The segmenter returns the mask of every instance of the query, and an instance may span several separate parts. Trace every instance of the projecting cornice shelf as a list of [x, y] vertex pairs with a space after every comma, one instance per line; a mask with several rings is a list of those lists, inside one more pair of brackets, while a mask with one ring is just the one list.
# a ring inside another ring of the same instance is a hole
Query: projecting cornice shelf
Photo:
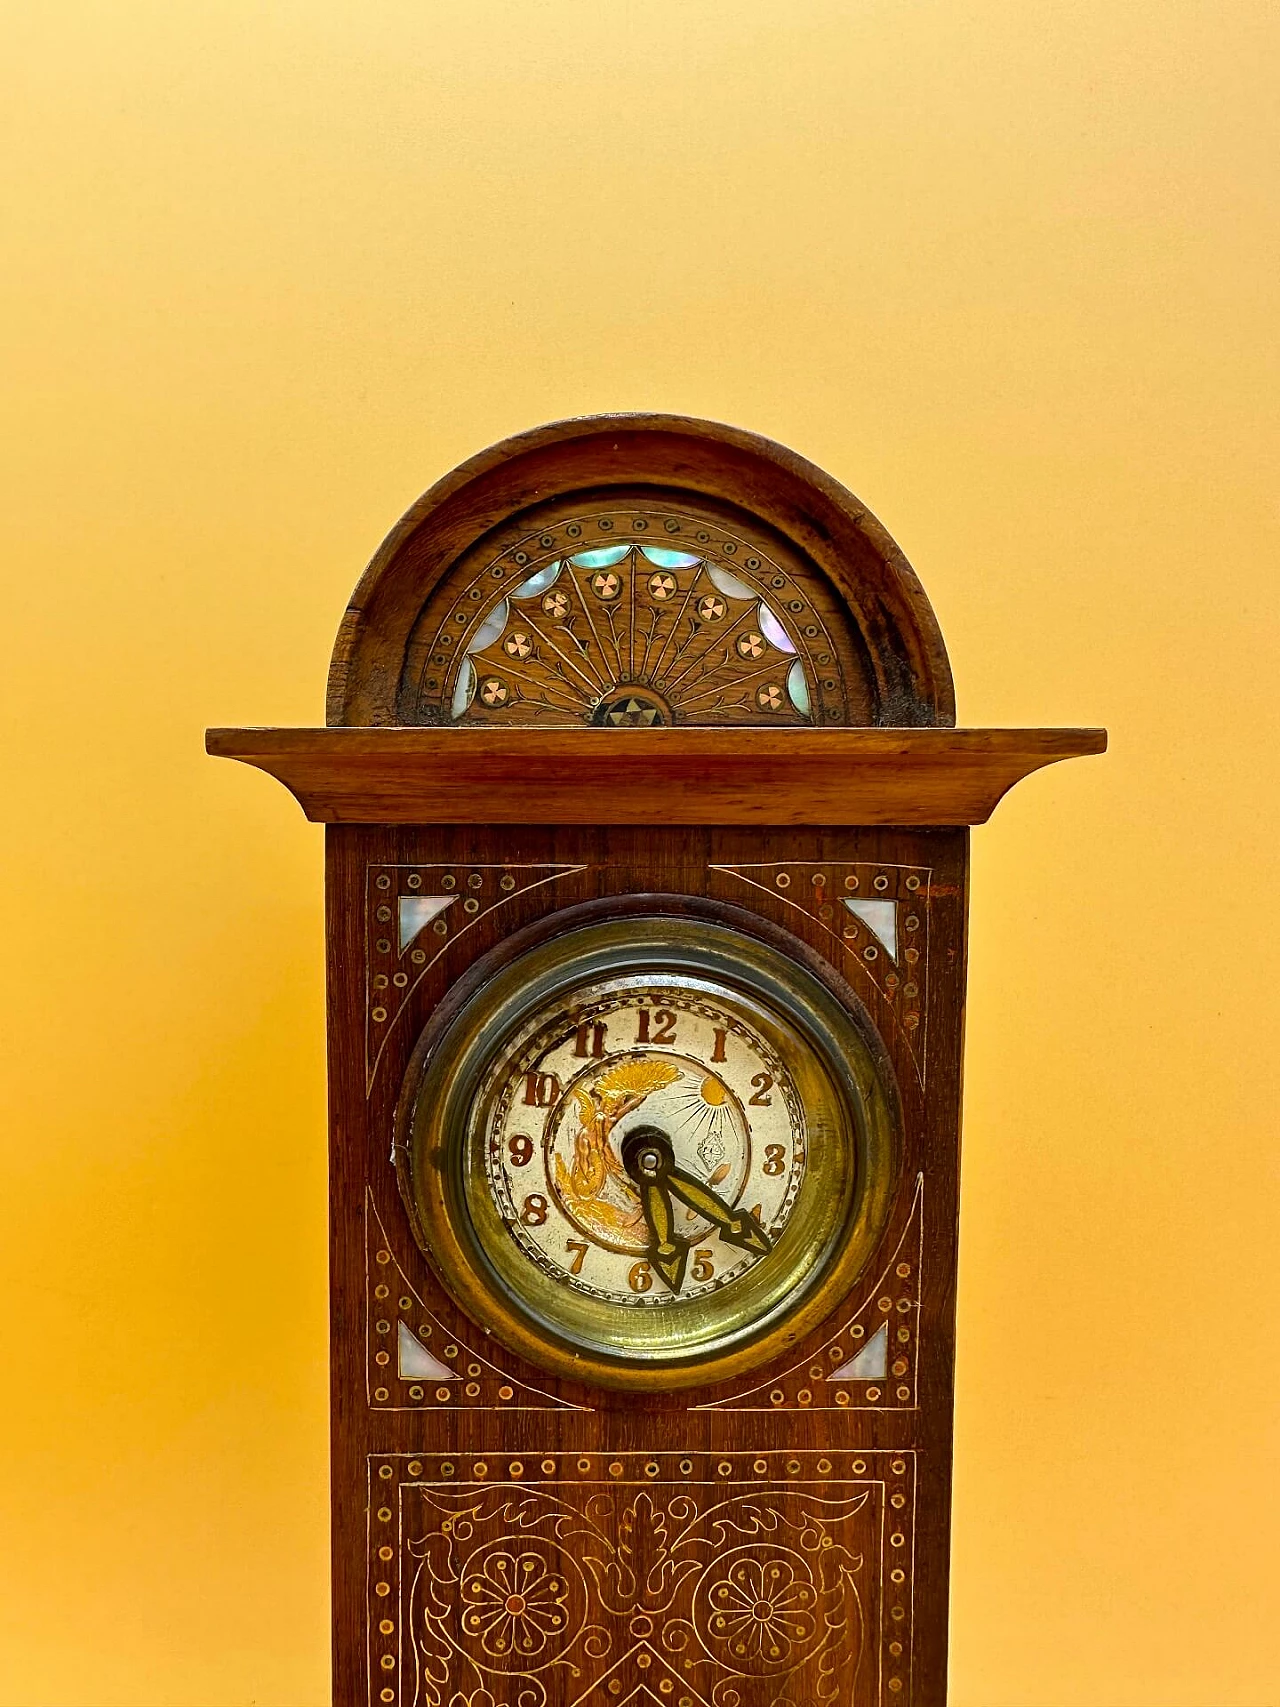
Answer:
[[756, 728], [576, 729], [555, 730], [400, 727], [210, 729], [205, 737], [208, 753], [252, 764], [279, 779], [294, 795], [311, 821], [335, 823], [502, 824], [681, 824], [960, 825], [984, 823], [1007, 790], [1031, 772], [1058, 761], [1105, 751], [1107, 735], [1102, 729], [857, 728], [777, 731]]

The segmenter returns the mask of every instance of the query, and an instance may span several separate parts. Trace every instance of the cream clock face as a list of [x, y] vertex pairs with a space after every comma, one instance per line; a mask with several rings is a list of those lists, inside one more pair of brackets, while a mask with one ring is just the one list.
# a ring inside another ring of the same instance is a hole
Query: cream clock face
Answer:
[[[701, 992], [640, 976], [570, 993], [570, 1008], [559, 1007], [500, 1067], [485, 1153], [485, 1181], [499, 1215], [529, 1259], [560, 1283], [591, 1297], [657, 1310], [726, 1288], [772, 1250], [788, 1224], [806, 1175], [805, 1112], [789, 1068], [740, 1003], [725, 991]], [[651, 1180], [644, 1169], [646, 1132], [659, 1162]]]
[[541, 943], [476, 986], [449, 1024], [424, 1033], [402, 1104], [401, 1184], [420, 1243], [458, 1303], [506, 1343], [557, 1373], [615, 1385], [676, 1386], [712, 1380], [778, 1352], [839, 1301], [873, 1246], [891, 1195], [896, 1103], [872, 1034], [824, 983], [771, 946], [706, 921], [643, 916], [580, 927]]

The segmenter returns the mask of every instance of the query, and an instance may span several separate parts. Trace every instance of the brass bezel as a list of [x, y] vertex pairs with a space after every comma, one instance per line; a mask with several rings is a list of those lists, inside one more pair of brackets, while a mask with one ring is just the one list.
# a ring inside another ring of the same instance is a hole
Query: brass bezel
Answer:
[[[465, 1312], [516, 1353], [559, 1376], [613, 1388], [661, 1391], [722, 1380], [767, 1361], [798, 1341], [824, 1318], [849, 1289], [875, 1248], [892, 1204], [899, 1146], [898, 1101], [887, 1059], [869, 1019], [848, 990], [839, 1000], [828, 984], [771, 943], [718, 922], [657, 909], [568, 926], [470, 981], [470, 993], [424, 1032], [402, 1093], [396, 1156], [399, 1182], [416, 1238], [446, 1290]], [[657, 979], [707, 979], [728, 990], [779, 1043], [802, 1044], [809, 1057], [800, 1072], [830, 1118], [807, 1138], [815, 1181], [805, 1216], [794, 1215], [773, 1253], [725, 1291], [659, 1312], [638, 1312], [646, 1332], [621, 1336], [620, 1306], [572, 1300], [512, 1246], [506, 1251], [501, 1220], [476, 1226], [472, 1208], [484, 1196], [467, 1191], [472, 1102], [502, 1042], [561, 991], [596, 978], [628, 977], [640, 972]], [[658, 1349], [659, 1319], [686, 1326], [683, 1342]], [[823, 1179], [844, 1178], [843, 1201], [835, 1204], [818, 1190]]]

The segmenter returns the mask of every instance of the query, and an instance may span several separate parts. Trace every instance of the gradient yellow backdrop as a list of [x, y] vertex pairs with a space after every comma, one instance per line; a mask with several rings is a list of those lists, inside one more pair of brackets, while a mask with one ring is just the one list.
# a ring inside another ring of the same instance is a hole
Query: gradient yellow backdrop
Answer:
[[207, 0], [46, 0], [5, 9], [3, 79], [4, 664], [2, 1340], [0, 1426], [0, 1707], [321, 1707], [327, 1692], [325, 1257], [321, 836], [273, 782], [201, 755], [205, 723], [318, 721], [332, 632], [366, 557], [413, 496], [467, 454], [516, 429], [577, 412], [649, 407], [714, 416], [781, 438], [848, 482], [903, 544], [941, 616], [966, 722], [1107, 723], [1113, 750], [1025, 782], [975, 837], [955, 1503], [953, 1707], [1277, 1707], [1280, 1697], [1277, 1520], [1276, 722], [1277, 10], [1273, 0], [736, 0]]

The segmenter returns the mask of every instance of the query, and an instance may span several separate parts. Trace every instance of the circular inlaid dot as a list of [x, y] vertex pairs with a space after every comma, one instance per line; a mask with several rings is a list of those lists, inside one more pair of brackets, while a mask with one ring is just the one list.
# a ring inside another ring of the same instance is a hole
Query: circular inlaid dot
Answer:
[[887, 1297], [881, 1297], [877, 1302], [877, 1307], [883, 1312], [888, 1312], [892, 1306], [892, 1300]]
[[622, 1687], [622, 1682], [619, 1678], [614, 1678], [609, 1681], [608, 1687], [611, 1694], [620, 1694]]
[[891, 1463], [891, 1471], [896, 1475], [901, 1475], [905, 1473], [907, 1467], [905, 1461], [900, 1458], [896, 1458]]
[[891, 1496], [890, 1503], [895, 1509], [900, 1509], [904, 1507], [906, 1503], [906, 1495], [900, 1492], [896, 1492]]
[[450, 1461], [443, 1461], [440, 1467], [442, 1475], [446, 1477], [453, 1477], [456, 1472], [456, 1466]]
[[758, 1457], [753, 1463], [753, 1472], [757, 1475], [762, 1476], [767, 1473], [768, 1466], [766, 1460]]
[[651, 1657], [648, 1653], [642, 1652], [636, 1655], [635, 1663], [639, 1668], [644, 1669], [648, 1668], [651, 1663]]
[[446, 1359], [451, 1360], [456, 1359], [458, 1355], [458, 1348], [456, 1344], [447, 1344], [443, 1350], [443, 1355]]
[[847, 1407], [850, 1401], [849, 1393], [843, 1389], [838, 1389], [835, 1396], [836, 1404], [841, 1407]]
[[540, 1469], [543, 1474], [549, 1476], [555, 1473], [556, 1467], [555, 1459], [546, 1458], [541, 1461]]
[[389, 922], [392, 916], [390, 907], [383, 905], [377, 908], [376, 916], [379, 921], [384, 923]]
[[616, 1460], [608, 1465], [608, 1471], [609, 1475], [616, 1478], [622, 1476], [624, 1472], [624, 1467], [621, 1462]]
[[443, 1403], [448, 1402], [451, 1396], [450, 1389], [442, 1385], [435, 1390], [435, 1397], [438, 1402]]
[[865, 1460], [858, 1458], [853, 1461], [852, 1467], [854, 1474], [861, 1475], [865, 1473], [867, 1467]]
[[905, 1571], [900, 1568], [895, 1568], [890, 1574], [892, 1582], [899, 1585], [905, 1582]]
[[868, 945], [863, 950], [863, 958], [869, 962], [878, 959], [878, 951], [874, 945]]
[[377, 888], [385, 890], [391, 887], [391, 879], [389, 875], [383, 874], [376, 879]]
[[393, 976], [392, 982], [394, 986], [400, 989], [407, 987], [408, 977], [406, 973], [398, 973]]
[[906, 1262], [900, 1262], [896, 1267], [895, 1273], [901, 1278], [905, 1278], [909, 1276], [911, 1272], [911, 1265]]
[[820, 1364], [815, 1364], [811, 1365], [808, 1372], [811, 1378], [817, 1380], [822, 1379], [824, 1372]]
[[419, 1401], [423, 1399], [424, 1395], [424, 1388], [420, 1385], [414, 1385], [409, 1388], [409, 1395], [411, 1399]]
[[503, 875], [500, 879], [500, 889], [508, 893], [514, 889], [516, 885], [516, 879], [509, 873]]
[[906, 1616], [905, 1609], [900, 1606], [895, 1606], [891, 1611], [891, 1615], [894, 1620], [900, 1622], [904, 1620]]
[[905, 952], [905, 958], [908, 963], [913, 964], [918, 962], [920, 955], [919, 950], [913, 947], [908, 947]]
[[519, 550], [514, 553], [514, 560], [516, 564], [521, 565], [528, 563], [529, 559], [529, 555], [527, 551]]
[[785, 1401], [785, 1393], [779, 1389], [775, 1389], [770, 1392], [769, 1397], [772, 1404], [776, 1406], [782, 1405]]
[[791, 879], [789, 874], [785, 872], [776, 874], [775, 883], [778, 888], [784, 889], [790, 886]]
[[896, 1338], [899, 1343], [906, 1344], [910, 1342], [910, 1331], [904, 1327], [900, 1327], [896, 1332]]
[[513, 1479], [519, 1479], [523, 1477], [524, 1473], [524, 1466], [523, 1462], [517, 1460], [510, 1463], [508, 1467], [508, 1472]]
[[828, 1459], [824, 1458], [818, 1461], [817, 1468], [819, 1475], [830, 1475], [832, 1467], [831, 1463]]
[[414, 964], [420, 966], [425, 963], [426, 955], [424, 951], [420, 949], [414, 949], [411, 954], [411, 959]]
[[866, 1389], [865, 1398], [871, 1403], [875, 1403], [879, 1401], [881, 1394], [879, 1387], [871, 1386]]
[[911, 1391], [909, 1387], [905, 1385], [900, 1385], [896, 1390], [896, 1395], [899, 1400], [904, 1402], [910, 1399], [911, 1395]]
[[900, 1692], [903, 1686], [901, 1678], [893, 1676], [888, 1679], [888, 1687], [891, 1692], [896, 1693]]
[[786, 1468], [788, 1473], [792, 1475], [797, 1475], [801, 1469], [801, 1464], [797, 1459], [792, 1459], [787, 1462]]
[[908, 1297], [898, 1299], [897, 1306], [899, 1313], [904, 1314], [909, 1313], [913, 1307], [913, 1300]]
[[384, 1284], [379, 1284], [375, 1289], [375, 1297], [379, 1299], [386, 1299], [389, 1295], [389, 1288]]
[[387, 1671], [394, 1670], [396, 1663], [395, 1657], [388, 1653], [382, 1655], [380, 1659], [381, 1668]]
[[384, 1367], [390, 1362], [389, 1354], [385, 1351], [379, 1351], [375, 1356], [375, 1361], [380, 1367]]
[[387, 1017], [387, 1009], [381, 1006], [376, 1006], [371, 1013], [371, 1019], [376, 1023], [381, 1023], [385, 1021]]
[[907, 1028], [914, 1029], [918, 1027], [919, 1023], [919, 1017], [918, 1013], [911, 1012], [904, 1016], [904, 1023]]
[[856, 890], [859, 886], [859, 878], [855, 875], [848, 875], [844, 881], [844, 888], [851, 890]]
[[637, 531], [645, 531], [648, 527], [648, 523], [646, 519], [642, 518], [634, 518], [632, 522], [633, 529]]
[[467, 1382], [464, 1391], [466, 1397], [474, 1398], [479, 1396], [481, 1388], [479, 1382]]
[[423, 1339], [430, 1338], [432, 1331], [431, 1324], [425, 1322], [419, 1324], [417, 1331], [418, 1337]]
[[422, 876], [417, 873], [413, 873], [408, 876], [406, 881], [409, 888], [415, 890], [419, 889], [422, 884]]
[[907, 931], [913, 932], [919, 929], [920, 921], [917, 915], [908, 915], [905, 921], [905, 927]]
[[681, 1460], [679, 1466], [681, 1474], [687, 1476], [692, 1474], [694, 1466], [692, 1460], [686, 1458]]
[[659, 1474], [659, 1464], [655, 1461], [648, 1461], [644, 1467], [644, 1472], [647, 1477], [654, 1478]]
[[390, 1594], [390, 1584], [384, 1581], [380, 1581], [375, 1584], [375, 1593], [380, 1597], [384, 1598]]
[[731, 1463], [727, 1461], [722, 1461], [717, 1464], [717, 1473], [722, 1477], [727, 1477], [731, 1475], [733, 1467]]
[[581, 1457], [577, 1463], [577, 1467], [580, 1473], [587, 1473], [591, 1467], [591, 1463], [589, 1459], [585, 1457]]
[[377, 1516], [379, 1520], [385, 1522], [390, 1521], [393, 1513], [389, 1507], [384, 1506], [378, 1509]]
[[392, 1620], [388, 1618], [385, 1618], [379, 1622], [379, 1629], [382, 1634], [387, 1635], [394, 1633], [395, 1626]]
[[393, 1688], [388, 1687], [380, 1690], [380, 1700], [387, 1703], [393, 1702], [395, 1698], [395, 1692]]
[[735, 554], [738, 548], [737, 543], [733, 541], [725, 541], [722, 548], [726, 554], [732, 555]]
[[390, 953], [391, 945], [389, 938], [384, 937], [377, 939], [376, 949], [381, 953]]
[[384, 1561], [389, 1561], [394, 1555], [394, 1550], [389, 1546], [384, 1545], [378, 1548], [377, 1554], [378, 1558]]
[[865, 1331], [861, 1324], [854, 1324], [849, 1331], [852, 1338], [857, 1339], [864, 1337]]
[[478, 1461], [473, 1465], [472, 1472], [473, 1477], [477, 1479], [484, 1479], [487, 1477], [489, 1468], [486, 1461]]
[[386, 1320], [378, 1320], [375, 1324], [375, 1331], [380, 1334], [387, 1334], [390, 1330], [390, 1322]]
[[500, 1399], [507, 1401], [513, 1397], [513, 1389], [508, 1385], [504, 1385], [498, 1389]]
[[896, 1358], [892, 1366], [892, 1373], [896, 1376], [900, 1376], [905, 1374], [909, 1366], [906, 1358]]
[[918, 875], [912, 874], [907, 877], [905, 881], [905, 886], [908, 890], [913, 892], [918, 891], [921, 885], [921, 880]]
[[393, 1468], [389, 1465], [381, 1465], [378, 1472], [380, 1479], [389, 1480], [393, 1477]]
[[805, 1388], [798, 1391], [797, 1396], [797, 1400], [800, 1405], [805, 1406], [809, 1405], [812, 1401], [812, 1393], [809, 1389]]

